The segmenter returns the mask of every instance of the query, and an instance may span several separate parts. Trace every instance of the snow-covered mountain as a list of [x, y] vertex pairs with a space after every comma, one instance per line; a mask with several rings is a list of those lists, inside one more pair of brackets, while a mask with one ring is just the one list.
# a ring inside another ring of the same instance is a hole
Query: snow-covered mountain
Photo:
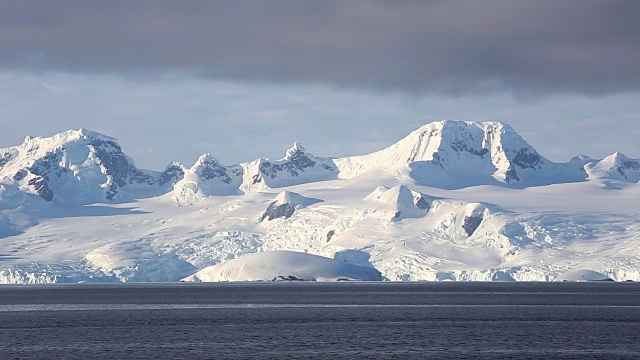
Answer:
[[217, 159], [208, 154], [201, 156], [193, 167], [187, 171], [184, 179], [178, 182], [175, 187], [174, 201], [181, 205], [189, 205], [209, 196], [224, 195], [236, 195], [306, 183], [335, 179], [338, 171], [332, 160], [325, 158], [319, 158], [307, 153], [299, 143], [295, 143], [291, 149], [287, 150], [285, 157], [281, 160], [273, 161], [266, 159], [259, 159], [249, 163], [227, 166], [220, 164]]
[[619, 153], [615, 153], [601, 160], [597, 161], [591, 160], [586, 162], [586, 169], [590, 176], [601, 179], [610, 179], [636, 183], [640, 181], [640, 160], [629, 158], [623, 154]]
[[157, 196], [170, 190], [175, 182], [183, 177], [184, 171], [179, 164], [171, 164], [161, 173], [138, 169], [131, 158], [124, 154], [116, 139], [83, 129], [68, 131], [49, 138], [27, 137], [22, 145], [0, 150], [0, 182], [3, 187], [15, 187], [25, 194], [24, 201], [28, 201], [29, 195], [36, 195], [48, 202], [58, 202], [65, 203], [74, 202], [88, 204], [106, 200], [112, 201], [129, 200], [135, 198]]
[[205, 268], [223, 269], [215, 266], [250, 253], [287, 250], [319, 255], [335, 261], [377, 269], [388, 280], [549, 280], [572, 269], [595, 270], [617, 280], [640, 280], [640, 251], [636, 245], [640, 234], [640, 216], [637, 205], [640, 195], [640, 161], [617, 153], [600, 160], [579, 156], [566, 163], [555, 163], [545, 158], [508, 125], [495, 122], [439, 121], [425, 125], [387, 148], [371, 154], [341, 158], [314, 157], [296, 142], [281, 160], [260, 159], [242, 164], [222, 164], [213, 156], [205, 153], [190, 169], [174, 161], [162, 173], [138, 168], [113, 138], [83, 129], [69, 131], [47, 138], [29, 137], [20, 145], [0, 150], [0, 282], [18, 283], [66, 281], [177, 281]]
[[343, 178], [348, 178], [373, 170], [395, 171], [414, 180], [417, 184], [447, 188], [459, 188], [487, 184], [503, 184], [515, 187], [523, 187], [584, 180], [587, 176], [583, 168], [577, 167], [573, 163], [561, 164], [553, 163], [542, 156], [508, 125], [496, 122], [479, 123], [454, 121], [441, 121], [428, 124], [413, 132], [397, 143], [383, 150], [368, 155], [335, 160]]

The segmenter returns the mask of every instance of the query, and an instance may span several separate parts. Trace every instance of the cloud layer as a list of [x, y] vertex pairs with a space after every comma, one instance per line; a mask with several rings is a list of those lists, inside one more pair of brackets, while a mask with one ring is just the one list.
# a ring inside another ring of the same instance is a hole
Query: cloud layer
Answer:
[[114, 73], [143, 76], [178, 72], [213, 79], [294, 83], [311, 83], [350, 88], [453, 95], [482, 93], [490, 91], [514, 93], [522, 97], [564, 93], [571, 94], [602, 95], [640, 90], [640, 1], [629, 0], [533, 1], [342, 1], [165, 1], [161, 0], [127, 1], [0, 1], [0, 68], [33, 71], [63, 71], [89, 73]]

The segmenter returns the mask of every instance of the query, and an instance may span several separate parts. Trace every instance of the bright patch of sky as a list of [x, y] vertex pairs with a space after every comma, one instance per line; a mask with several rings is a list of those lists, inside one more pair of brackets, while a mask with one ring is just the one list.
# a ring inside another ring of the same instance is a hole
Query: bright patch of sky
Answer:
[[317, 85], [292, 85], [220, 81], [176, 75], [150, 78], [129, 78], [117, 75], [81, 75], [68, 73], [0, 71], [0, 148], [20, 144], [26, 135], [48, 136], [62, 131], [84, 127], [115, 137], [140, 167], [158, 170], [177, 159], [190, 167], [202, 153], [210, 153], [226, 164], [249, 161], [262, 157], [279, 159], [295, 141], [300, 141], [312, 155], [338, 157], [373, 152], [391, 144], [427, 122], [445, 119], [476, 121], [501, 121], [509, 124], [543, 155], [555, 161], [566, 161], [574, 156], [583, 154], [599, 158], [617, 151], [640, 158], [640, 109], [637, 105], [638, 93], [630, 93], [594, 97], [578, 95], [539, 96], [529, 99], [502, 94], [454, 96], [436, 95], [413, 95], [399, 92], [347, 90]]

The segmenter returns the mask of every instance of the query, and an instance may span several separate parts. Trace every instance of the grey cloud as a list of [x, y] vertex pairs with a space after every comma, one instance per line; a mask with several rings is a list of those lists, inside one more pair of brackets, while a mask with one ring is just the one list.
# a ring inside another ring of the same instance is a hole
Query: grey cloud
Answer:
[[60, 1], [0, 1], [0, 66], [38, 71], [56, 70], [90, 73], [94, 72], [152, 76], [175, 72], [218, 79], [310, 83], [350, 88], [394, 90], [415, 93], [465, 94], [492, 91], [509, 91], [522, 96], [561, 93], [600, 95], [640, 90], [640, 0], [520, 1], [516, 0], [452, 1], [350, 1], [343, 0], [305, 1], [96, 1], [76, 0]]

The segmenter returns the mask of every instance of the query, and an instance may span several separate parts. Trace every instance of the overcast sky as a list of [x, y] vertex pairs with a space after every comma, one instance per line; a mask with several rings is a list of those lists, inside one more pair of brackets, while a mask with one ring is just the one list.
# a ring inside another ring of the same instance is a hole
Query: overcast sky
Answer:
[[617, 150], [640, 158], [640, 0], [506, 1], [328, 1], [85, 1], [0, 1], [0, 148], [18, 144], [27, 135], [49, 135], [72, 128], [86, 127], [118, 138], [124, 149], [141, 166], [159, 170], [174, 159], [190, 165], [201, 154], [208, 151], [227, 164], [261, 157], [280, 158], [293, 141], [301, 141], [314, 155], [337, 156], [366, 153], [389, 145], [424, 123], [445, 118], [474, 121], [494, 120], [509, 123], [545, 156], [560, 162], [580, 153], [599, 158]]

